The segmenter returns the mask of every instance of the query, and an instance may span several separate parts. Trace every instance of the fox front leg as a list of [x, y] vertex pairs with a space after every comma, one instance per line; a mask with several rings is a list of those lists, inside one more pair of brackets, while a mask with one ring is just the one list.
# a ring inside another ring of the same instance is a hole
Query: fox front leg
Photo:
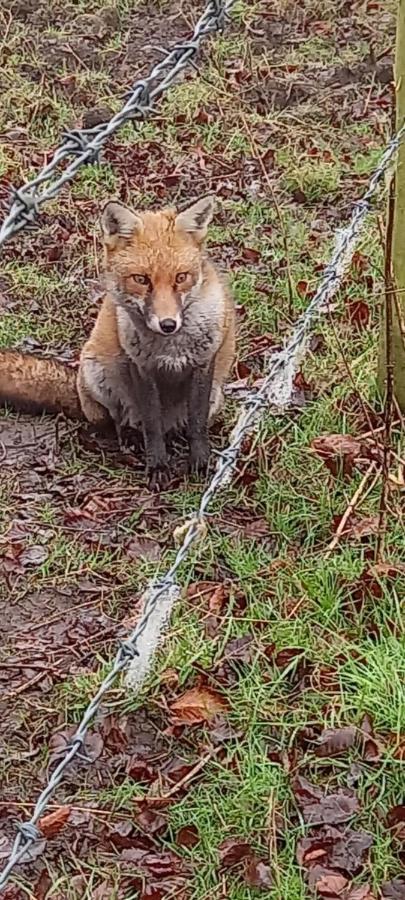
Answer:
[[136, 404], [140, 415], [145, 447], [147, 472], [149, 479], [149, 488], [154, 491], [165, 487], [169, 481], [168, 461], [163, 426], [163, 422], [160, 399], [157, 385], [152, 376], [144, 376], [140, 374], [138, 369], [133, 364], [132, 369], [132, 381]]
[[208, 369], [199, 368], [192, 372], [188, 400], [188, 434], [190, 449], [189, 465], [192, 472], [205, 472], [208, 464], [210, 452], [208, 429], [209, 414], [214, 364], [212, 363]]

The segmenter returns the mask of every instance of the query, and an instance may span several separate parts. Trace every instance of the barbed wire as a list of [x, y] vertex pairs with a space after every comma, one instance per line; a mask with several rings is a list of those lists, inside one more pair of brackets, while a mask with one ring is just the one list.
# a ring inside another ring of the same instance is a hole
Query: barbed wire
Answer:
[[[63, 186], [72, 180], [81, 166], [97, 160], [102, 147], [106, 142], [125, 122], [135, 119], [143, 119], [151, 111], [153, 103], [174, 83], [180, 73], [189, 65], [195, 66], [194, 60], [204, 37], [223, 28], [224, 22], [236, 0], [211, 0], [196, 25], [192, 36], [189, 40], [177, 43], [170, 51], [164, 51], [165, 57], [154, 66], [148, 76], [135, 82], [121, 109], [107, 122], [88, 129], [75, 129], [65, 132], [63, 141], [53, 154], [52, 158], [32, 180], [27, 181], [18, 189], [12, 188], [13, 203], [8, 214], [0, 227], [0, 247], [12, 236], [33, 223], [42, 205], [58, 195]], [[60, 175], [54, 174], [63, 161], [70, 156], [75, 157]], [[48, 185], [41, 191], [39, 190], [43, 184]]]
[[176, 577], [178, 570], [186, 559], [190, 549], [205, 532], [209, 506], [216, 495], [229, 481], [235, 469], [244, 441], [257, 426], [269, 402], [284, 407], [292, 392], [294, 374], [306, 348], [311, 325], [320, 314], [327, 312], [329, 302], [340, 286], [343, 278], [351, 263], [353, 252], [371, 206], [371, 201], [405, 134], [404, 124], [387, 146], [362, 198], [355, 203], [349, 224], [337, 233], [332, 257], [326, 267], [323, 279], [308, 307], [298, 320], [292, 335], [283, 351], [271, 357], [268, 372], [260, 388], [251, 394], [245, 402], [232, 433], [228, 447], [219, 455], [214, 474], [203, 494], [195, 515], [179, 529], [184, 536], [168, 571], [148, 588], [144, 595], [143, 611], [135, 628], [126, 640], [121, 643], [111, 669], [88, 706], [76, 731], [66, 747], [63, 757], [51, 775], [45, 788], [39, 796], [30, 820], [17, 826], [18, 830], [8, 861], [0, 875], [0, 893], [4, 887], [16, 865], [22, 861], [36, 841], [44, 839], [38, 823], [55, 791], [61, 782], [66, 769], [76, 756], [83, 757], [85, 740], [90, 725], [99, 709], [101, 702], [117, 679], [118, 675], [130, 666], [139, 656], [138, 644], [159, 604], [168, 602], [173, 591], [179, 593]]

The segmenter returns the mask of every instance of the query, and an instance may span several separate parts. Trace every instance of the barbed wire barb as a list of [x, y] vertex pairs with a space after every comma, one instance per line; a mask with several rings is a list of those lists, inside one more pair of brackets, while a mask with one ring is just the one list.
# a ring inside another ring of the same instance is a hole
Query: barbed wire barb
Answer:
[[[167, 612], [161, 616], [161, 625], [180, 593], [176, 580], [177, 572], [187, 557], [190, 549], [199, 539], [209, 517], [208, 508], [216, 495], [231, 479], [245, 440], [257, 426], [270, 403], [283, 408], [291, 399], [294, 375], [306, 349], [310, 329], [316, 318], [327, 312], [329, 301], [339, 288], [351, 262], [354, 250], [370, 209], [372, 200], [405, 135], [405, 124], [391, 140], [370, 180], [363, 198], [355, 203], [350, 221], [346, 227], [337, 232], [332, 256], [325, 268], [324, 276], [312, 300], [298, 321], [284, 350], [270, 357], [268, 372], [259, 389], [248, 396], [232, 432], [228, 447], [219, 454], [214, 474], [202, 495], [199, 505], [192, 518], [180, 527], [182, 539], [172, 564], [144, 593], [143, 610], [135, 628], [126, 640], [120, 644], [112, 667], [89, 704], [75, 733], [37, 801], [30, 820], [17, 826], [18, 831], [8, 861], [0, 875], [0, 892], [2, 891], [15, 867], [26, 857], [40, 832], [38, 823], [56, 789], [62, 781], [65, 770], [83, 747], [88, 730], [105, 696], [117, 679], [118, 675], [137, 661], [140, 641], [159, 606], [164, 604]], [[141, 682], [138, 678], [133, 680], [138, 688]], [[142, 675], [148, 670], [144, 667]]]
[[[222, 29], [236, 0], [211, 0], [197, 22], [192, 37], [188, 40], [177, 43], [170, 51], [164, 51], [164, 58], [154, 66], [148, 76], [135, 82], [126, 97], [124, 105], [109, 121], [88, 129], [74, 129], [64, 132], [63, 140], [49, 161], [35, 177], [18, 188], [11, 188], [12, 202], [10, 210], [0, 227], [0, 247], [9, 239], [28, 225], [33, 225], [42, 205], [57, 196], [64, 186], [73, 180], [81, 166], [98, 160], [101, 149], [110, 137], [127, 121], [143, 119], [151, 112], [154, 102], [158, 100], [176, 80], [179, 74], [190, 65], [194, 66], [194, 60], [205, 37]], [[75, 157], [59, 175], [61, 165], [71, 156]]]

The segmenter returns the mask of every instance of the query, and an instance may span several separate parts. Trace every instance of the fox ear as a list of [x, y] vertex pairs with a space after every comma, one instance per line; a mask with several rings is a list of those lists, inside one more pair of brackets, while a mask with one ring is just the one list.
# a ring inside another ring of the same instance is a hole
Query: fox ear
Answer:
[[181, 230], [194, 235], [197, 240], [201, 241], [206, 237], [208, 226], [212, 219], [214, 212], [214, 207], [215, 201], [213, 196], [210, 195], [202, 198], [189, 207], [178, 214], [175, 221], [176, 226], [176, 230]]
[[142, 221], [139, 215], [138, 215], [122, 204], [116, 201], [109, 201], [104, 207], [101, 218], [101, 226], [104, 242], [111, 249], [115, 247], [120, 238], [127, 240], [131, 238], [134, 232], [142, 228]]

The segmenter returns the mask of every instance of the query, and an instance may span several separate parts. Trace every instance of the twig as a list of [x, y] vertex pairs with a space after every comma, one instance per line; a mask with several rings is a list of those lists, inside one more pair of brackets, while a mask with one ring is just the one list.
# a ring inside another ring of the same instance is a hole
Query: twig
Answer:
[[15, 689], [3, 695], [2, 700], [7, 701], [16, 696], [21, 694], [40, 681], [44, 678], [44, 672], [40, 671], [28, 681], [25, 682]]
[[392, 330], [393, 308], [392, 301], [395, 294], [395, 288], [392, 261], [392, 253], [395, 201], [395, 175], [390, 180], [389, 192], [384, 274], [385, 284], [385, 342], [386, 364], [386, 391], [384, 409], [384, 431], [381, 494], [379, 512], [379, 519], [374, 561], [378, 562], [382, 559], [386, 528], [387, 512], [387, 501], [389, 472], [391, 457], [391, 438], [393, 411], [394, 385], [394, 375], [392, 351]]
[[203, 756], [189, 772], [166, 792], [164, 794], [158, 795], [160, 799], [167, 799], [177, 792], [186, 784], [212, 759], [219, 754], [219, 753], [223, 748], [220, 746], [212, 749]]
[[241, 118], [245, 129], [250, 141], [252, 153], [260, 167], [267, 185], [270, 191], [279, 223], [281, 232], [286, 262], [287, 279], [289, 300], [289, 315], [291, 319], [294, 314], [294, 292], [290, 265], [288, 240], [284, 220], [270, 179], [262, 158], [258, 150], [253, 134], [243, 113], [241, 113]]
[[[363, 494], [368, 481], [376, 466], [375, 460], [370, 465], [357, 488], [340, 521], [334, 536], [323, 555], [323, 558], [328, 558], [331, 554], [339, 542], [345, 527], [351, 515]], [[376, 474], [370, 489], [374, 484], [378, 477], [378, 473]]]

